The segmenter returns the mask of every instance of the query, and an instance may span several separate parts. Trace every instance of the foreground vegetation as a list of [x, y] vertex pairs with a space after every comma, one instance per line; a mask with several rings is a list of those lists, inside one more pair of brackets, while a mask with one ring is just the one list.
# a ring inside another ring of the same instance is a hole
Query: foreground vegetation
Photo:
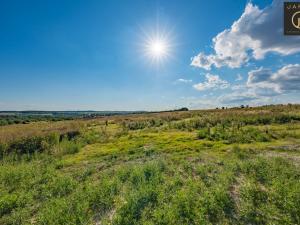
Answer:
[[183, 224], [300, 224], [300, 105], [295, 105], [254, 108], [157, 113], [142, 115], [112, 116], [95, 119], [52, 122], [38, 122], [22, 125], [0, 126], [0, 224]]

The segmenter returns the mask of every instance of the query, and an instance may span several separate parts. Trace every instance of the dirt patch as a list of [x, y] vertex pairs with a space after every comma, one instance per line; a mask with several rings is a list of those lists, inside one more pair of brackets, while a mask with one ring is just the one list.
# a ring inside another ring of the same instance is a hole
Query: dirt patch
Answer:
[[239, 216], [238, 213], [240, 209], [240, 190], [243, 185], [245, 181], [245, 179], [243, 175], [240, 175], [236, 177], [234, 182], [230, 187], [229, 192], [230, 196], [232, 199], [234, 203], [235, 207], [235, 212], [233, 216], [236, 219], [238, 219]]

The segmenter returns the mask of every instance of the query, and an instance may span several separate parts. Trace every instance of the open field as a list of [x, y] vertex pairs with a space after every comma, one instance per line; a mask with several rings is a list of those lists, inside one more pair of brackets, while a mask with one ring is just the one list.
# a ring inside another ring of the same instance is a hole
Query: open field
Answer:
[[4, 126], [0, 126], [0, 224], [143, 224], [300, 224], [300, 105], [279, 105], [255, 108], [170, 112], [134, 115], [119, 115], [90, 119], [82, 119], [54, 122], [38, 122]]

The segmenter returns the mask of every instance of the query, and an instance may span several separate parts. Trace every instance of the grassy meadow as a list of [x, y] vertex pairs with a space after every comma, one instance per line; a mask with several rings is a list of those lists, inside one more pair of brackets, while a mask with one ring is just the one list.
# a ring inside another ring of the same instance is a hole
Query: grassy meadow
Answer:
[[0, 126], [0, 224], [88, 224], [102, 225], [109, 224], [124, 225], [145, 224], [149, 225], [166, 224], [300, 224], [300, 105], [278, 105], [253, 108], [223, 109], [108, 116], [91, 119], [77, 119], [65, 121], [39, 121], [22, 124]]

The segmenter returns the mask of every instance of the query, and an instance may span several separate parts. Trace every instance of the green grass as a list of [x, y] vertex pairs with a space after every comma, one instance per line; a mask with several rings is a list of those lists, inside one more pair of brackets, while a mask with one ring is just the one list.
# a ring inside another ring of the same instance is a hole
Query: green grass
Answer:
[[[231, 123], [224, 123], [235, 115], [235, 111], [228, 111], [222, 120], [217, 123], [207, 123], [203, 126], [177, 127], [173, 123], [188, 124], [200, 115], [191, 112], [179, 119], [177, 113], [172, 117], [161, 116], [155, 122], [141, 122], [141, 118], [130, 116], [130, 127], [121, 120], [110, 121], [108, 126], [95, 120], [75, 135], [60, 137], [54, 134], [36, 138], [35, 136], [3, 144], [0, 172], [0, 224], [118, 224], [123, 225], [148, 224], [300, 224], [300, 124], [294, 120], [268, 120], [262, 119], [246, 124], [239, 121], [254, 121], [252, 114], [259, 115], [265, 108], [250, 113], [246, 110]], [[280, 119], [285, 109], [279, 106], [271, 109]], [[215, 111], [204, 114], [211, 121], [215, 120]], [[288, 119], [300, 113], [295, 109]], [[144, 126], [136, 125], [140, 123], [148, 124]], [[289, 105], [285, 111], [290, 111]]]

